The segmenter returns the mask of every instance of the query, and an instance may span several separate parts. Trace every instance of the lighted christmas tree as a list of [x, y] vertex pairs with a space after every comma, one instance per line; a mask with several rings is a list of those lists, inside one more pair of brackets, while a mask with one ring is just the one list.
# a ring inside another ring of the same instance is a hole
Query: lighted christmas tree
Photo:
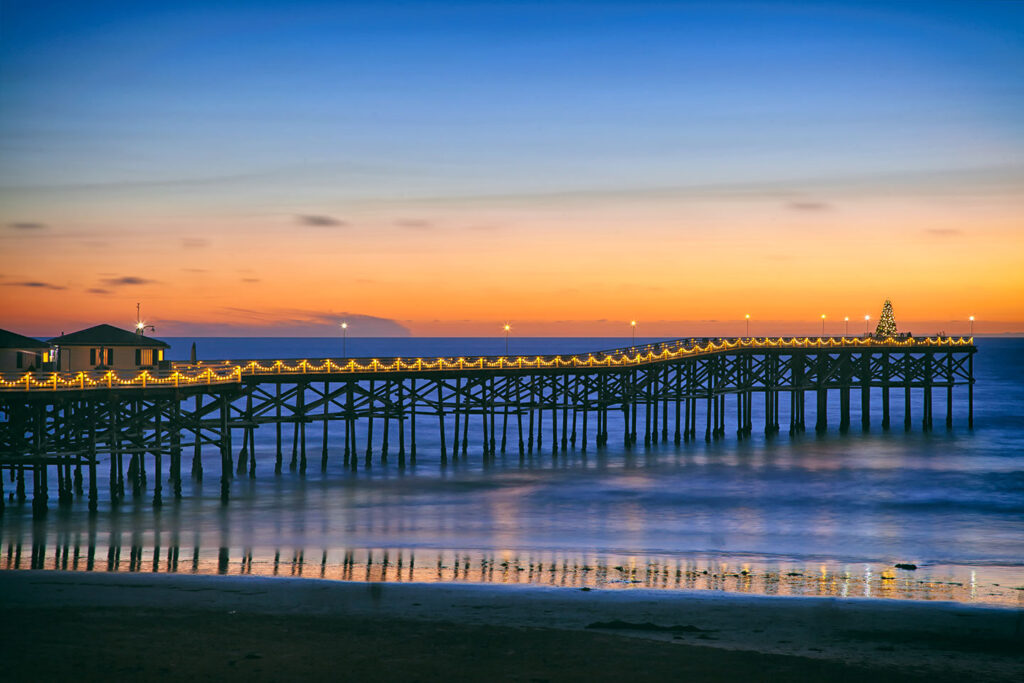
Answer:
[[876, 330], [875, 336], [882, 339], [896, 336], [897, 332], [891, 301], [887, 299], [884, 303]]

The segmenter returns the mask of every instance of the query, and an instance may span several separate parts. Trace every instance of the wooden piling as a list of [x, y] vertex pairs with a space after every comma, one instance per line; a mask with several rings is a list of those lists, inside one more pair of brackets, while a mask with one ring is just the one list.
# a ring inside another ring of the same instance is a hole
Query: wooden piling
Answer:
[[158, 507], [162, 506], [162, 490], [163, 486], [162, 475], [162, 442], [161, 424], [162, 410], [161, 401], [157, 398], [154, 402], [154, 482], [152, 503], [154, 507]]
[[397, 418], [399, 438], [398, 467], [404, 469], [406, 456], [405, 449], [405, 427], [404, 408], [405, 404], [404, 399], [404, 379], [399, 379], [397, 385], [397, 408], [398, 414]]
[[445, 418], [443, 398], [443, 380], [437, 380], [437, 412], [439, 423], [440, 451], [440, 458], [442, 466], [447, 464], [447, 454], [445, 428]]
[[890, 401], [891, 367], [891, 357], [889, 352], [883, 352], [882, 357], [882, 367], [883, 371], [882, 384], [882, 429], [887, 431], [890, 427]]
[[324, 381], [323, 390], [322, 431], [321, 468], [321, 473], [327, 472], [328, 456], [328, 437], [330, 393], [329, 385], [329, 381]]
[[222, 394], [219, 398], [220, 419], [219, 424], [219, 442], [221, 459], [220, 499], [224, 505], [228, 502], [230, 495], [230, 480], [231, 476], [229, 428], [229, 400], [227, 394]]
[[374, 412], [376, 400], [374, 381], [371, 379], [369, 382], [369, 387], [367, 407], [367, 435], [364, 462], [364, 468], [369, 469], [372, 464], [373, 431], [374, 423]]
[[170, 402], [171, 408], [171, 451], [170, 480], [172, 484], [174, 499], [181, 499], [182, 495], [181, 478], [181, 459], [182, 455], [181, 440], [181, 400], [175, 395]]
[[416, 402], [418, 396], [417, 391], [415, 378], [410, 378], [410, 385], [409, 423], [410, 431], [410, 464], [415, 465], [417, 452], [416, 431], [416, 417], [417, 413]]
[[[275, 444], [276, 448], [275, 453], [275, 474], [282, 474], [283, 459], [282, 444], [282, 387], [280, 382], [276, 382], [275, 387]], [[349, 447], [346, 441], [346, 450]]]

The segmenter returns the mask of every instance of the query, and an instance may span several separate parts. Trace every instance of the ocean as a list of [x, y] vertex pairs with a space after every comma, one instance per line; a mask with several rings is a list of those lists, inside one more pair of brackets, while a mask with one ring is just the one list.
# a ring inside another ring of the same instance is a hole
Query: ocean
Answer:
[[[521, 460], [514, 448], [485, 462], [477, 449], [442, 468], [435, 434], [425, 426], [418, 433], [417, 464], [400, 470], [392, 460], [353, 473], [342, 467], [341, 436], [330, 432], [328, 472], [319, 472], [319, 425], [308, 432], [313, 464], [304, 476], [287, 470], [275, 477], [272, 427], [256, 430], [257, 477], [236, 477], [229, 505], [220, 504], [217, 453], [204, 451], [210, 463], [206, 481], [184, 480], [183, 498], [153, 509], [150, 490], [113, 508], [102, 494], [99, 513], [91, 517], [83, 500], [60, 510], [52, 498], [48, 517], [33, 521], [30, 504], [9, 500], [0, 521], [0, 569], [49, 569], [287, 576], [366, 581], [485, 582], [604, 588], [692, 589], [758, 594], [945, 600], [1000, 606], [1024, 606], [1024, 339], [981, 338], [977, 340], [974, 430], [966, 429], [966, 390], [956, 391], [953, 429], [943, 425], [944, 395], [936, 391], [936, 427], [930, 432], [903, 429], [902, 398], [893, 401], [893, 429], [883, 432], [876, 414], [870, 430], [839, 434], [837, 415], [828, 434], [786, 434], [788, 402], [783, 402], [782, 433], [768, 438], [758, 431], [760, 399], [755, 397], [754, 435], [739, 441], [730, 429], [721, 441], [624, 447], [614, 436], [606, 447], [552, 454], [548, 445]], [[300, 358], [341, 357], [340, 338], [204, 338], [171, 340], [170, 359], [186, 360], [195, 341], [199, 359]], [[505, 338], [352, 338], [345, 340], [347, 357], [475, 356], [505, 353]], [[631, 345], [631, 339], [510, 338], [511, 354], [572, 353]]]

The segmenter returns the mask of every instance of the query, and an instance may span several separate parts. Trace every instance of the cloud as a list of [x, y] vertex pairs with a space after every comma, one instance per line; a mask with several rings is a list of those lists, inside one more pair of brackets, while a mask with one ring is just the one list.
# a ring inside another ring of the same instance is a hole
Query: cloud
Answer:
[[349, 324], [348, 337], [411, 337], [411, 331], [397, 320], [349, 312], [326, 312], [301, 309], [281, 309], [259, 310], [236, 307], [224, 307], [221, 325], [232, 329], [230, 333], [254, 336], [322, 336], [326, 333], [336, 334], [340, 322], [344, 320]]
[[182, 238], [181, 243], [183, 248], [192, 249], [204, 248], [210, 245], [210, 240], [199, 238]]
[[242, 278], [241, 281], [247, 283], [257, 283], [261, 281], [259, 278], [247, 277], [246, 278]]
[[8, 223], [8, 227], [15, 230], [30, 231], [46, 229], [48, 227], [45, 223], [27, 221], [25, 222], [14, 222]]
[[296, 217], [300, 224], [311, 227], [343, 227], [347, 225], [347, 222], [327, 215], [300, 215]]
[[413, 230], [427, 230], [433, 227], [432, 223], [430, 221], [423, 219], [403, 219], [395, 221], [395, 225], [402, 228]]
[[157, 281], [133, 276], [124, 276], [122, 277], [102, 279], [102, 283], [108, 286], [114, 287], [125, 286], [132, 286], [153, 284]]
[[207, 269], [197, 268], [183, 268], [181, 269], [183, 272], [196, 273], [203, 273], [208, 272]]
[[954, 236], [962, 234], [962, 231], [958, 229], [926, 229], [925, 232], [930, 235], [941, 237], [947, 237]]
[[63, 286], [60, 286], [49, 283], [36, 281], [25, 281], [23, 282], [18, 282], [4, 283], [4, 286], [56, 290], [66, 290], [67, 288]]
[[791, 210], [805, 212], [810, 212], [829, 210], [831, 207], [828, 203], [816, 201], [795, 201], [787, 203], [787, 207]]
[[86, 290], [87, 293], [103, 295], [109, 294], [113, 293], [109, 290], [100, 288], [91, 288]]

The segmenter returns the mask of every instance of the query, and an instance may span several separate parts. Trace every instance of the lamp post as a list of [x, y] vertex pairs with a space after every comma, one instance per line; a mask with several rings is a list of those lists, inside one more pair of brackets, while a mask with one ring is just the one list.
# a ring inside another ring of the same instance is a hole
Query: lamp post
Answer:
[[155, 326], [147, 324], [141, 320], [140, 310], [141, 304], [137, 302], [137, 312], [136, 333], [141, 336], [144, 336], [145, 331], [147, 328], [155, 332]]
[[511, 326], [507, 322], [504, 326], [505, 338], [505, 355], [508, 356], [509, 352], [509, 337]]
[[343, 322], [340, 324], [343, 334], [343, 358], [347, 358], [347, 351], [346, 347], [347, 339], [347, 329], [348, 325], [347, 322]]
[[746, 337], [750, 338], [749, 324], [750, 326], [750, 320], [751, 316], [748, 312], [745, 316], [746, 328]]
[[865, 324], [865, 335], [869, 335], [869, 322], [870, 318], [869, 314], [864, 316]]
[[635, 320], [631, 320], [630, 325], [631, 323], [632, 333], [632, 345], [635, 349], [635, 338], [637, 321]]
[[969, 316], [970, 326], [970, 334], [973, 338], [974, 330], [974, 326], [975, 316], [971, 315], [973, 316]]
[[849, 337], [849, 316], [845, 316], [844, 318], [845, 324], [845, 336]]
[[824, 337], [825, 335], [825, 324], [826, 316], [825, 314], [821, 314], [822, 327], [821, 336]]

